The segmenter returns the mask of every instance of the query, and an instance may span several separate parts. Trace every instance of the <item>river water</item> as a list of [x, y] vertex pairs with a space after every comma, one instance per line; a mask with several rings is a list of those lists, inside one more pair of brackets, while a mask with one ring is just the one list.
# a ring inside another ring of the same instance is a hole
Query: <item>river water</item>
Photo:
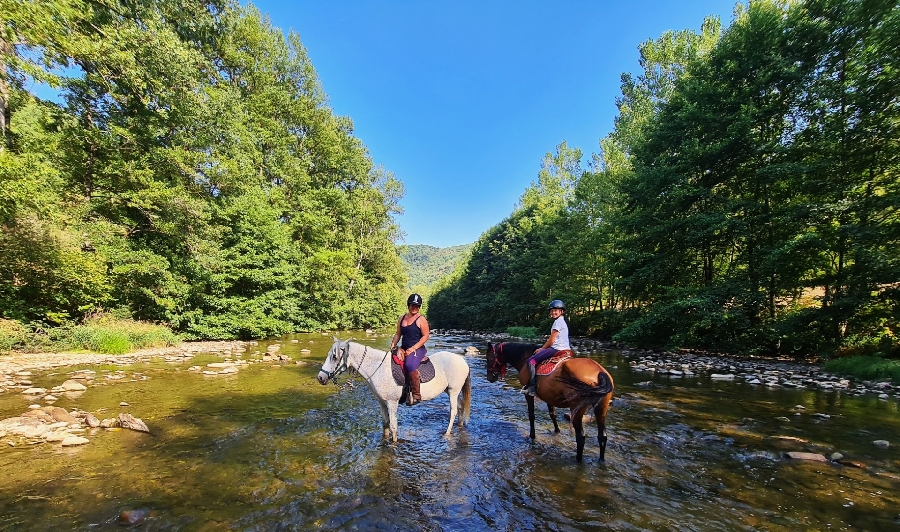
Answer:
[[[618, 352], [587, 353], [609, 369], [618, 386], [608, 420], [609, 445], [604, 464], [597, 461], [596, 425], [588, 424], [584, 463], [575, 462], [575, 439], [560, 411], [561, 433], [555, 434], [543, 403], [537, 404], [537, 440], [530, 442], [526, 405], [513, 369], [504, 383], [487, 383], [483, 355], [467, 357], [473, 376], [472, 418], [468, 426], [444, 437], [449, 411], [446, 395], [410, 408], [400, 406], [399, 443], [382, 443], [379, 408], [361, 378], [343, 386], [321, 386], [314, 379], [331, 343], [330, 335], [301, 334], [262, 343], [242, 355], [245, 359], [259, 358], [268, 343], [281, 343], [281, 352], [308, 364], [260, 362], [231, 375], [205, 376], [186, 367], [223, 360], [221, 355], [201, 355], [179, 365], [158, 359], [126, 367], [93, 365], [100, 384], [75, 397], [61, 397], [56, 406], [92, 411], [101, 419], [125, 410], [146, 422], [152, 433], [96, 429], [85, 446], [70, 448], [48, 443], [10, 446], [0, 441], [0, 531], [121, 530], [120, 513], [146, 516], [139, 530], [423, 530], [427, 531], [518, 530], [708, 531], [733, 530], [900, 530], [900, 415], [897, 402], [833, 392], [769, 388], [703, 379], [654, 378], [649, 388], [647, 374], [633, 372]], [[839, 452], [861, 467], [785, 459], [787, 451]], [[457, 336], [432, 337], [428, 350], [461, 350], [470, 344], [485, 349], [483, 340]], [[31, 402], [17, 393], [0, 394], [0, 419], [20, 415]], [[48, 388], [60, 384], [75, 367], [33, 376], [34, 385]], [[361, 343], [385, 349], [390, 338], [355, 332]], [[876, 448], [873, 440], [890, 440], [891, 449]], [[125, 379], [103, 379], [123, 370]]]

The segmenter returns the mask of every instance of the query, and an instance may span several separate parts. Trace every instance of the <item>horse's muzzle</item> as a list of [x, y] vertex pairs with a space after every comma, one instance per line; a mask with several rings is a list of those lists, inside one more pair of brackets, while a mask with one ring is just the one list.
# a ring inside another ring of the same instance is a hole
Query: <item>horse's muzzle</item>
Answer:
[[325, 372], [321, 371], [320, 371], [316, 377], [319, 383], [323, 385], [327, 384], [328, 380], [328, 376]]

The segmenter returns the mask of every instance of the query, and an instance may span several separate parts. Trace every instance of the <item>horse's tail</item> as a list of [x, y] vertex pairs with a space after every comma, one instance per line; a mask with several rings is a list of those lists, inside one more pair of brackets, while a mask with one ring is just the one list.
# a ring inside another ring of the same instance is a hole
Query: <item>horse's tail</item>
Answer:
[[463, 387], [462, 392], [462, 406], [459, 419], [460, 426], [464, 426], [468, 423], [470, 415], [470, 410], [472, 393], [471, 376], [471, 370], [470, 370]]
[[599, 403], [605, 399], [613, 392], [614, 386], [611, 378], [605, 369], [601, 368], [597, 376], [597, 384], [593, 385], [585, 382], [567, 371], [560, 375], [560, 382], [571, 388], [575, 399], [572, 403], [571, 409], [574, 411], [578, 409], [593, 409]]

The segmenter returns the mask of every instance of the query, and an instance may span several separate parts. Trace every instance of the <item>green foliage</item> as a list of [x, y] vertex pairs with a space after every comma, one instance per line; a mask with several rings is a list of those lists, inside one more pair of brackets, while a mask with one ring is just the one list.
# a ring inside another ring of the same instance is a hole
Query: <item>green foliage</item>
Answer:
[[503, 329], [514, 324], [542, 325], [542, 301], [558, 297], [566, 301], [573, 330], [648, 346], [685, 347], [757, 354], [819, 355], [831, 352], [893, 352], [900, 323], [900, 151], [896, 40], [900, 30], [900, 13], [894, 3], [844, 0], [762, 1], [741, 5], [731, 26], [723, 30], [717, 20], [707, 19], [700, 32], [672, 32], [641, 44], [641, 73], [623, 75], [615, 131], [603, 140], [589, 170], [580, 170], [581, 152], [563, 144], [545, 158], [541, 172], [511, 216], [486, 232], [474, 246], [468, 260], [436, 289], [430, 318], [442, 326]]
[[16, 320], [4, 319], [0, 319], [0, 352], [12, 351], [16, 347], [24, 346], [27, 342], [29, 330], [23, 324]]
[[[391, 173], [374, 166], [348, 117], [335, 116], [299, 36], [273, 28], [257, 9], [213, 0], [126, 2], [0, 2], [5, 26], [0, 41], [0, 100], [11, 116], [0, 151], [0, 316], [53, 324], [73, 323], [99, 308], [113, 308], [133, 318], [170, 324], [193, 338], [266, 337], [292, 331], [337, 327], [381, 326], [393, 322], [406, 280], [396, 246], [400, 234], [394, 219], [404, 187]], [[27, 91], [29, 77], [58, 87], [65, 103], [40, 101]], [[125, 345], [112, 333], [101, 344], [115, 350]]]
[[83, 324], [71, 328], [68, 338], [61, 341], [77, 348], [81, 348], [100, 353], [117, 354], [125, 353], [133, 349], [170, 346], [179, 342], [180, 338], [167, 327], [126, 319], [121, 319], [106, 315], [101, 315], [88, 320]]
[[425, 245], [410, 245], [405, 247], [401, 257], [409, 271], [409, 286], [411, 290], [416, 287], [431, 287], [440, 279], [452, 273], [461, 259], [465, 257], [473, 245], [471, 244], [441, 248]]
[[856, 355], [858, 356], [845, 357], [829, 360], [825, 365], [825, 370], [837, 374], [867, 380], [891, 380], [896, 384], [900, 384], [900, 360], [887, 360], [878, 356]]
[[513, 326], [507, 328], [507, 333], [511, 336], [521, 338], [531, 339], [535, 339], [540, 337], [540, 335], [535, 327], [529, 327]]

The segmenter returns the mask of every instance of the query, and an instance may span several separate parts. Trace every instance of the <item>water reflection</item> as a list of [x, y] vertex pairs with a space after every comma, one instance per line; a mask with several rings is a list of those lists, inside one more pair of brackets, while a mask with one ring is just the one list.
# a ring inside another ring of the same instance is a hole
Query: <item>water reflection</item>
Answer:
[[[483, 356], [466, 358], [473, 370], [472, 418], [467, 428], [454, 425], [451, 436], [443, 436], [449, 407], [445, 397], [400, 410], [398, 444], [383, 443], [379, 407], [360, 378], [352, 388], [321, 387], [314, 378], [331, 342], [330, 335], [293, 335], [238, 353], [199, 356], [182, 364], [153, 361], [129, 367], [91, 366], [103, 386], [92, 387], [78, 397], [60, 396], [57, 406], [115, 413], [121, 400], [151, 427], [152, 434], [97, 431], [85, 447], [64, 449], [52, 445], [0, 447], [0, 530], [117, 530], [121, 511], [147, 511], [141, 530], [535, 530], [699, 530], [896, 529], [900, 510], [900, 466], [895, 451], [875, 449], [870, 442], [881, 438], [900, 445], [900, 424], [895, 403], [815, 391], [769, 389], [699, 379], [652, 379], [633, 372], [617, 353], [591, 353], [612, 372], [618, 386], [608, 422], [609, 444], [606, 464], [598, 465], [594, 424], [589, 425], [584, 464], [574, 462], [575, 438], [560, 414], [562, 433], [555, 435], [546, 408], [537, 408], [537, 440], [528, 439], [527, 409], [514, 375], [499, 384], [485, 381]], [[232, 375], [204, 376], [186, 367], [231, 359], [259, 360], [274, 343], [291, 361], [254, 363]], [[785, 460], [785, 451], [840, 452], [865, 468]], [[0, 416], [21, 414], [29, 403], [19, 395], [0, 395]], [[434, 340], [459, 351], [482, 342], [467, 337], [438, 337]], [[357, 333], [359, 341], [384, 349], [389, 339]], [[34, 376], [36, 385], [51, 387], [64, 376]]]

